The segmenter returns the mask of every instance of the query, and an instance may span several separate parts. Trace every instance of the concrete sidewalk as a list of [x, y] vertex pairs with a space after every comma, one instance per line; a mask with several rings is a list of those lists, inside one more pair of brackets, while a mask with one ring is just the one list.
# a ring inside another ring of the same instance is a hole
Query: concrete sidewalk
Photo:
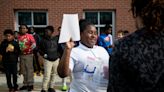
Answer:
[[[34, 79], [34, 90], [30, 92], [40, 92], [41, 90], [41, 88], [43, 76], [35, 76]], [[0, 77], [0, 92], [8, 92], [8, 88], [7, 87], [5, 74], [2, 74], [1, 72]], [[66, 92], [64, 91], [60, 91], [62, 83], [62, 79], [58, 76], [56, 76], [56, 79], [54, 88], [56, 91], [57, 92]], [[18, 83], [19, 87], [22, 87], [23, 83], [22, 85], [23, 81], [23, 76], [22, 75], [18, 77]], [[67, 80], [67, 84], [68, 86], [70, 82], [70, 78], [68, 76]], [[20, 92], [29, 92], [25, 90], [21, 91], [17, 91]]]

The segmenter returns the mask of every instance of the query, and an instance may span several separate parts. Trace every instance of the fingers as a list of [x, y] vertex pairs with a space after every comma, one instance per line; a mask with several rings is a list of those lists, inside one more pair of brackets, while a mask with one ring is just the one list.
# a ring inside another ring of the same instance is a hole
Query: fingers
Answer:
[[7, 46], [6, 51], [7, 52], [9, 51], [12, 52], [15, 50], [12, 48], [8, 48]]
[[72, 40], [71, 42], [66, 42], [66, 48], [71, 49], [75, 46], [75, 44]]

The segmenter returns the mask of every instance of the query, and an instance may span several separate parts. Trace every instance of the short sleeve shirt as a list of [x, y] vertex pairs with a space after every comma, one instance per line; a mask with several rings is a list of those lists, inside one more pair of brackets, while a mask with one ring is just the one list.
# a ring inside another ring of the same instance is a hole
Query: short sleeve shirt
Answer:
[[[98, 46], [94, 46], [93, 48], [89, 48], [80, 43], [78, 47], [72, 49], [70, 61], [69, 68], [71, 69], [73, 76], [74, 80], [73, 78], [71, 85], [70, 86], [70, 92], [104, 92], [102, 91], [106, 92], [106, 89], [100, 90], [97, 89], [95, 90], [96, 87], [94, 81], [95, 80], [98, 78], [101, 79], [101, 77], [93, 77], [96, 75], [100, 74], [99, 70], [100, 72], [101, 70], [102, 76], [104, 79], [105, 80], [109, 80], [104, 78], [106, 76], [103, 67], [105, 66], [108, 67], [109, 60], [109, 56], [106, 50], [102, 47]], [[106, 84], [104, 85], [100, 85], [105, 87], [108, 85]], [[102, 68], [99, 66], [103, 66]]]

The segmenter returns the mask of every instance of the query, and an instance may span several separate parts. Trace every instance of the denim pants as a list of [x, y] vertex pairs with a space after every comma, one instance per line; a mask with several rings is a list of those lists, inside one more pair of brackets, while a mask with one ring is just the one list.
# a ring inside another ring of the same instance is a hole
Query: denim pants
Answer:
[[47, 90], [47, 86], [49, 88], [53, 88], [54, 86], [55, 80], [55, 76], [57, 76], [57, 68], [59, 61], [59, 59], [58, 59], [54, 61], [50, 61], [45, 59], [44, 64], [44, 74], [42, 88], [43, 90]]
[[34, 73], [33, 66], [33, 54], [30, 54], [26, 55], [21, 55], [20, 58], [22, 69], [23, 76], [24, 78], [23, 82], [24, 86], [29, 86], [33, 85], [34, 81], [33, 71]]

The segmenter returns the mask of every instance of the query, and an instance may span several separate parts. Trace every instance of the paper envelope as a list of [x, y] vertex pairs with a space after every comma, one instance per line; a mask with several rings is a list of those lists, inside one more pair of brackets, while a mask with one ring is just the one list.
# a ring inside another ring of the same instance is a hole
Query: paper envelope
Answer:
[[73, 41], [79, 41], [80, 39], [80, 34], [79, 23], [78, 14], [64, 14], [63, 17], [61, 28], [61, 30], [59, 38], [59, 43], [64, 43], [70, 41], [71, 38], [72, 40]]

